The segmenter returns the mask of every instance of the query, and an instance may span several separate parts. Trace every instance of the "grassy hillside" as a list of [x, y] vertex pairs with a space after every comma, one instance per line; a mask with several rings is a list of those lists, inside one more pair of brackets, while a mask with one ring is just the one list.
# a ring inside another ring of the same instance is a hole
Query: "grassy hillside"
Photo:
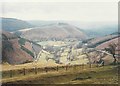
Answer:
[[94, 47], [98, 46], [103, 43], [116, 38], [118, 37], [118, 34], [111, 34], [109, 35], [108, 35], [100, 37], [93, 38], [86, 40], [83, 41], [83, 43], [87, 43], [88, 45], [88, 47], [96, 48]]
[[22, 29], [29, 28], [33, 27], [34, 26], [29, 23], [25, 21], [13, 18], [2, 18], [4, 17], [0, 18], [0, 19], [2, 22], [2, 29], [6, 31], [14, 31]]
[[28, 74], [24, 76], [18, 77], [20, 76], [16, 77], [18, 76], [11, 78], [5, 78], [1, 81], [3, 81], [3, 84], [22, 84], [20, 83], [29, 84], [116, 84], [117, 86], [118, 82], [118, 66], [110, 66], [98, 67], [94, 67], [90, 68], [86, 66], [83, 67], [85, 68], [79, 67], [81, 66], [76, 66], [76, 68], [74, 68], [74, 65], [73, 67], [69, 67], [67, 71], [63, 68], [58, 70], [57, 72], [56, 70], [45, 72], [45, 71], [41, 73], [39, 70], [37, 74], [34, 74], [34, 72], [30, 74]]
[[67, 38], [71, 38], [84, 39], [87, 37], [85, 33], [81, 31], [76, 27], [65, 23], [57, 23], [59, 24], [54, 24], [46, 26], [39, 27], [26, 31], [22, 32], [21, 36], [27, 39], [38, 41], [41, 40], [47, 40], [50, 39], [48, 40], [52, 39], [51, 40], [55, 39], [58, 40]]
[[[3, 63], [6, 62], [10, 63], [11, 64], [20, 64], [28, 61], [32, 61], [33, 59], [33, 54], [30, 54], [33, 52], [31, 51], [26, 48], [23, 49], [26, 49], [27, 51], [21, 49], [21, 46], [24, 45], [24, 47], [26, 46], [22, 43], [24, 42], [18, 41], [22, 39], [21, 38], [16, 36], [16, 35], [10, 33], [5, 31], [3, 31], [2, 34], [2, 57]], [[29, 48], [31, 46], [30, 44]], [[28, 51], [30, 52], [27, 52]]]
[[111, 43], [119, 44], [118, 43], [118, 39], [119, 41], [120, 37], [119, 37], [112, 39], [108, 41], [102, 43], [95, 48], [99, 49], [103, 49], [108, 48]]

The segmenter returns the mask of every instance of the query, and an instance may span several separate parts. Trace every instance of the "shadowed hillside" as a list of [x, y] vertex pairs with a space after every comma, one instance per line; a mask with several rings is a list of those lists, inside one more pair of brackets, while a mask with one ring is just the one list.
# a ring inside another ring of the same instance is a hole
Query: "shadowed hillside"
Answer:
[[118, 33], [112, 33], [114, 34], [110, 34], [105, 36], [97, 37], [89, 39], [83, 41], [83, 43], [87, 43], [88, 45], [88, 47], [90, 47], [94, 48], [105, 42], [109, 41], [113, 39], [118, 38], [119, 34], [118, 36]]
[[6, 31], [14, 31], [22, 29], [29, 28], [33, 27], [34, 26], [29, 23], [25, 21], [17, 19], [11, 18], [0, 18], [0, 19], [2, 22], [2, 29]]
[[[2, 58], [3, 62], [7, 62], [11, 64], [19, 64], [33, 61], [34, 55], [34, 53], [33, 53], [36, 49], [36, 48], [35, 48], [32, 46], [30, 41], [27, 40], [22, 38], [18, 37], [17, 36], [5, 31], [2, 31], [2, 45], [3, 43], [2, 48], [3, 48], [2, 51]], [[37, 47], [37, 50], [41, 47], [34, 44], [32, 45], [37, 46]], [[35, 49], [33, 51], [33, 47]]]

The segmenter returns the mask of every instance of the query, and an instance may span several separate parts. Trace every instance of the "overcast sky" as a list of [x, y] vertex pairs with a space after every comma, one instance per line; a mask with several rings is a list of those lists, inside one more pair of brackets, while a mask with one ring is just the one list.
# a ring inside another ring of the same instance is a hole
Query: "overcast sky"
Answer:
[[19, 18], [17, 19], [28, 20], [57, 20], [78, 21], [117, 21], [118, 17], [118, 3], [116, 2], [18, 2], [10, 2], [12, 3], [4, 2], [6, 3], [2, 3], [2, 8], [3, 14], [1, 15], [0, 16], [6, 17]]

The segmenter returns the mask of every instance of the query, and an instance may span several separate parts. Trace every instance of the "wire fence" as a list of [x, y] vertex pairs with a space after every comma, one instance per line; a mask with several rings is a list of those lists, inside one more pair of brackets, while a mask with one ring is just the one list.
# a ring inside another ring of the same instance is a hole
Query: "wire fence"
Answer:
[[80, 65], [67, 65], [63, 66], [49, 67], [39, 68], [41, 67], [28, 68], [24, 68], [20, 69], [12, 70], [3, 71], [2, 73], [2, 77], [3, 79], [6, 78], [11, 78], [15, 77], [24, 76], [32, 74], [45, 73], [51, 72], [55, 72], [56, 71], [57, 72], [62, 71], [60, 72], [65, 71], [63, 72], [67, 71], [65, 72], [73, 70], [76, 71], [81, 71], [85, 69], [97, 68], [99, 66], [96, 64], [91, 64], [87, 65], [89, 64], [84, 65], [86, 64], [82, 64]]

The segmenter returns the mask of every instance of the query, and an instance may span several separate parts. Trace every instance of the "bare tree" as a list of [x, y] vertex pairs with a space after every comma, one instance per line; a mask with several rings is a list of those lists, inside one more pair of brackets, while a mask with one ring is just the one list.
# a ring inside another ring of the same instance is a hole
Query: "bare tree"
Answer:
[[85, 52], [85, 56], [86, 55], [89, 62], [89, 64], [91, 64], [91, 60], [90, 57], [91, 57], [88, 52]]
[[115, 54], [115, 50], [117, 46], [115, 43], [111, 43], [110, 45], [109, 43], [109, 48], [107, 49], [106, 50], [110, 52], [112, 55], [114, 59], [113, 64], [114, 62], [114, 66], [116, 64], [117, 60]]
[[67, 54], [67, 60], [70, 61], [71, 51], [72, 53], [71, 48], [70, 46]]
[[89, 54], [88, 47], [87, 49], [87, 44], [86, 44], [82, 46], [82, 53], [86, 55], [90, 65], [91, 65], [91, 61], [90, 57], [91, 57]]

